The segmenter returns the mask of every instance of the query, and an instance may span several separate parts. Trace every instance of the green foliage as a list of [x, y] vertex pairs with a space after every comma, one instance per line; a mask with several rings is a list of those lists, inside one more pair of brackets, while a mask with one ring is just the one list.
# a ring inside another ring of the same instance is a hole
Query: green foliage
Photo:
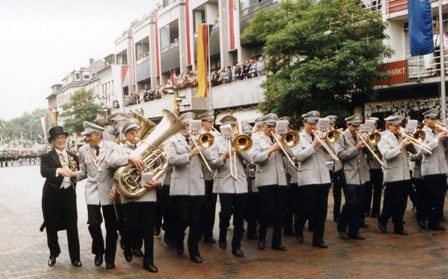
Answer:
[[80, 132], [84, 130], [83, 125], [84, 121], [92, 122], [96, 122], [97, 124], [101, 124], [99, 118], [100, 117], [104, 118], [106, 114], [105, 110], [102, 108], [103, 104], [95, 103], [93, 96], [94, 95], [93, 91], [87, 91], [83, 89], [74, 92], [71, 96], [70, 101], [61, 106], [63, 112], [58, 116], [63, 118], [64, 125], [64, 129], [70, 133], [76, 133]]
[[[390, 57], [393, 52], [389, 47], [384, 45], [382, 40], [386, 38], [385, 31], [386, 26], [379, 13], [362, 8], [357, 0], [323, 0], [314, 6], [309, 0], [279, 2], [271, 11], [259, 9], [242, 36], [245, 40], [265, 42], [264, 54], [271, 56], [266, 68], [273, 73], [263, 85], [265, 89], [265, 101], [258, 106], [262, 112], [274, 112], [281, 116], [290, 116], [296, 127], [302, 114], [313, 109], [319, 110], [323, 116], [333, 114], [343, 117], [351, 114], [350, 109], [353, 92], [364, 94], [367, 99], [375, 99], [375, 94], [372, 82], [384, 78], [385, 74], [378, 71], [383, 57]], [[305, 52], [309, 57], [303, 61], [298, 58], [301, 52]]]
[[14, 118], [8, 121], [0, 120], [0, 134], [7, 138], [5, 142], [9, 143], [14, 140], [22, 140], [29, 145], [35, 142], [42, 143], [46, 142], [41, 124], [41, 117], [45, 117], [48, 116], [48, 110], [41, 108], [35, 110], [30, 113], [25, 111], [21, 117]]

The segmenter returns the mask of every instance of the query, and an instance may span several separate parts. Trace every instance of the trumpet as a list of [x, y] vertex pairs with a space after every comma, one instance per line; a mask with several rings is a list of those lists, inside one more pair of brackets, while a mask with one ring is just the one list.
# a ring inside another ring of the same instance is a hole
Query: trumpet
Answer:
[[432, 154], [432, 152], [431, 148], [427, 146], [424, 142], [426, 138], [426, 133], [422, 130], [417, 130], [413, 133], [412, 134], [411, 129], [405, 129], [401, 127], [400, 128], [398, 132], [402, 134], [414, 144], [416, 145], [430, 154]]
[[[378, 132], [370, 132], [372, 128], [365, 128], [365, 126], [361, 125], [360, 126], [361, 130], [362, 129], [364, 133], [362, 133], [358, 131], [356, 133], [364, 144], [365, 144], [368, 149], [374, 158], [376, 159], [383, 169], [385, 169], [385, 166], [377, 155], [372, 148], [372, 147], [377, 145], [381, 139], [381, 134]], [[366, 126], [368, 126], [368, 121], [370, 120], [366, 120]]]
[[445, 123], [438, 121], [436, 121], [435, 124], [435, 128], [437, 128], [437, 129], [442, 131], [446, 133], [448, 133], [447, 125]]
[[214, 141], [214, 136], [210, 133], [204, 133], [199, 135], [199, 131], [201, 126], [201, 124], [200, 120], [192, 120], [191, 122], [190, 120], [189, 132], [190, 136], [199, 136], [197, 140], [197, 142], [193, 137], [192, 140], [195, 146], [198, 150], [201, 157], [205, 165], [212, 175], [212, 179], [214, 177], [213, 172], [203, 154], [199, 148], [199, 146], [202, 148], [209, 148], [213, 145]]

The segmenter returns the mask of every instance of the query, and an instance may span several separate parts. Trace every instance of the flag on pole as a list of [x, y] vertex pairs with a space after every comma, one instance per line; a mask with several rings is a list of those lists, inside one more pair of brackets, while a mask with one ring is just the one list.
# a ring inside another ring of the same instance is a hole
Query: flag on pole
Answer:
[[410, 47], [410, 51], [412, 56], [422, 55], [432, 53], [434, 52], [433, 34], [432, 21], [432, 13], [430, 0], [408, 0], [409, 20], [409, 29]]
[[199, 24], [198, 30], [197, 49], [197, 60], [198, 82], [198, 89], [195, 96], [202, 97], [207, 97], [207, 62], [208, 52], [207, 54], [208, 46], [208, 24]]

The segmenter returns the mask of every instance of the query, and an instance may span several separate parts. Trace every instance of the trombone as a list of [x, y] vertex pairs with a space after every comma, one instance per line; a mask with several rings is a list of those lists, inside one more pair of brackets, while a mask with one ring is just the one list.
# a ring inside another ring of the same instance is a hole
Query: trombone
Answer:
[[438, 121], [436, 121], [435, 124], [435, 128], [439, 129], [437, 130], [442, 130], [443, 132], [448, 133], [447, 125], [445, 123]]
[[240, 132], [241, 125], [237, 125], [232, 127], [232, 124], [222, 125], [221, 130], [222, 134], [227, 141], [228, 139], [229, 145], [229, 155], [231, 176], [235, 181], [238, 180], [237, 173], [237, 168], [236, 161], [234, 157], [235, 155], [232, 156], [231, 148], [233, 147], [237, 152], [246, 152], [251, 148], [253, 143], [251, 137]]
[[427, 153], [432, 154], [432, 152], [431, 148], [424, 143], [426, 137], [426, 133], [422, 130], [417, 130], [413, 133], [412, 134], [412, 129], [405, 129], [401, 127], [400, 126], [399, 132], [405, 135], [406, 138], [410, 140], [410, 142], [416, 145], [427, 152]]
[[198, 150], [201, 157], [207, 168], [210, 172], [212, 176], [212, 178], [214, 177], [213, 172], [203, 154], [199, 148], [199, 146], [203, 148], [209, 148], [213, 145], [214, 141], [214, 136], [210, 133], [204, 133], [199, 135], [199, 131], [201, 127], [201, 123], [200, 120], [191, 120], [190, 122], [189, 131], [189, 135], [192, 136], [199, 136], [197, 140], [197, 142], [193, 137], [192, 140], [195, 146]]
[[300, 137], [297, 131], [293, 130], [289, 131], [286, 131], [288, 127], [289, 121], [287, 120], [279, 120], [277, 123], [276, 133], [273, 132], [272, 135], [276, 142], [278, 143], [282, 150], [285, 155], [293, 167], [297, 170], [298, 170], [295, 163], [292, 159], [288, 154], [284, 148], [284, 146], [291, 148], [295, 147], [299, 142], [300, 141]]
[[[341, 132], [337, 130], [332, 130], [328, 131], [328, 125], [329, 127], [328, 119], [320, 118], [319, 117], [318, 124], [318, 130], [312, 130], [312, 132], [317, 138], [319, 142], [325, 149], [334, 160], [340, 163], [341, 163], [340, 159], [337, 156], [329, 146], [327, 143], [332, 144], [336, 143], [339, 139], [340, 135]], [[325, 141], [321, 139], [321, 135], [317, 132], [319, 131], [322, 133], [326, 133], [325, 137]]]
[[367, 128], [365, 127], [369, 127], [371, 123], [368, 122], [372, 120], [366, 120], [366, 126], [360, 125], [360, 128], [364, 131], [362, 132], [356, 131], [356, 133], [361, 140], [366, 146], [375, 159], [376, 159], [383, 169], [387, 168], [386, 167], [377, 155], [373, 150], [372, 147], [377, 145], [381, 139], [381, 134], [378, 132], [370, 132], [372, 128]]

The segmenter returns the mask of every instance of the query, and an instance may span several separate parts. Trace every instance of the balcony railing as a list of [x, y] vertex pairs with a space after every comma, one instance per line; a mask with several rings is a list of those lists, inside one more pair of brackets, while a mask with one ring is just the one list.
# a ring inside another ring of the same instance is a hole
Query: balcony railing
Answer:
[[[386, 1], [387, 5], [386, 13], [390, 14], [391, 13], [397, 12], [408, 9], [408, 0], [388, 0]], [[429, 0], [432, 2], [436, 2], [439, 0]], [[380, 2], [382, 1], [380, 0], [376, 0]], [[385, 0], [381, 0], [383, 1]]]
[[[409, 80], [427, 78], [429, 77], [440, 76], [441, 68], [441, 61], [440, 52], [435, 52], [437, 53], [418, 56], [409, 56], [405, 59], [408, 61], [408, 76]], [[444, 61], [445, 65], [444, 69], [448, 69], [448, 51], [445, 51]]]

